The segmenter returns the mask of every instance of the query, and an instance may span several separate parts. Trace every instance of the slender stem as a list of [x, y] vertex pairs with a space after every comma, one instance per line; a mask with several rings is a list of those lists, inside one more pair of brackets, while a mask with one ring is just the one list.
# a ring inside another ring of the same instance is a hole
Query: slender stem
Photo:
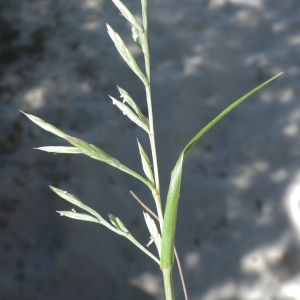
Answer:
[[154, 126], [154, 122], [152, 106], [151, 90], [150, 81], [148, 86], [146, 86], [146, 95], [148, 107], [149, 127], [149, 136], [151, 147], [153, 163], [155, 182], [157, 191], [160, 191], [160, 187], [159, 176], [157, 159], [156, 148], [155, 137]]
[[160, 264], [160, 261], [149, 251], [143, 246], [132, 236], [130, 232], [124, 232], [116, 228], [109, 223], [107, 221], [100, 217], [100, 224], [104, 225], [106, 227], [116, 233], [122, 236], [123, 236], [129, 240], [134, 244], [146, 254], [159, 264]]
[[169, 269], [162, 269], [163, 274], [164, 284], [166, 300], [175, 300], [173, 285], [172, 274], [172, 268], [167, 268]]
[[[180, 261], [180, 259], [175, 246], [174, 247], [174, 252], [176, 260], [178, 267], [181, 280], [184, 294], [185, 298], [185, 300], [188, 300], [188, 296], [186, 287], [184, 278]], [[159, 220], [158, 216], [147, 206], [145, 205], [141, 199], [137, 197], [137, 196], [134, 192], [130, 191], [131, 195], [137, 200], [142, 207], [156, 219]]]
[[133, 243], [145, 253], [149, 256], [159, 264], [160, 264], [160, 263], [159, 259], [158, 259], [144, 247], [129, 233], [128, 234], [124, 236], [131, 241]]
[[153, 194], [159, 219], [160, 227], [162, 233], [163, 225], [163, 215], [161, 203], [160, 192], [160, 185], [158, 167], [156, 148], [154, 126], [153, 114], [151, 93], [150, 72], [150, 55], [149, 51], [147, 35], [148, 31], [147, 10], [147, 0], [142, 0], [142, 5], [143, 25], [144, 31], [142, 39], [142, 45], [144, 56], [145, 63], [146, 75], [148, 82], [145, 86], [147, 102], [149, 123], [149, 136], [152, 155], [152, 160], [154, 172], [155, 184], [155, 190]]
[[[155, 192], [153, 192], [153, 196], [155, 201], [159, 220], [160, 228], [161, 232], [163, 232], [163, 224], [164, 222], [162, 208], [160, 194], [160, 188], [158, 166], [156, 150], [154, 125], [152, 105], [151, 92], [150, 69], [150, 55], [149, 51], [147, 35], [148, 31], [147, 10], [147, 0], [141, 0], [142, 5], [143, 25], [144, 31], [142, 37], [142, 47], [144, 55], [145, 62], [146, 76], [149, 84], [145, 85], [148, 110], [149, 126], [149, 136], [152, 155], [152, 160], [154, 172], [155, 184]], [[174, 294], [172, 278], [172, 268], [168, 269], [162, 269], [163, 274], [165, 290], [166, 300], [174, 300]]]
[[174, 252], [176, 260], [178, 267], [179, 272], [182, 283], [183, 290], [184, 294], [186, 300], [188, 300], [188, 295], [185, 283], [183, 274], [181, 265], [180, 261], [179, 256], [175, 247], [174, 245]]

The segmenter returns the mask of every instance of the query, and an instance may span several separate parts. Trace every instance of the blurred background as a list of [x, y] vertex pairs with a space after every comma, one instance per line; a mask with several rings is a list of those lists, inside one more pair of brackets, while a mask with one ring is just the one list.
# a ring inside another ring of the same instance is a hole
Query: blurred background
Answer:
[[[176, 243], [191, 300], [300, 300], [300, 141], [299, 137], [300, 113], [299, 90], [300, 68], [300, 0], [149, 0], [149, 43], [151, 56], [153, 99], [163, 201], [167, 193], [170, 173], [182, 149], [193, 136], [229, 104], [274, 75], [283, 71], [282, 76], [242, 104], [206, 134], [186, 157], [179, 208]], [[153, 210], [154, 204], [148, 189], [135, 179], [109, 166], [80, 155], [55, 155], [37, 151], [34, 147], [66, 144], [62, 140], [40, 129], [17, 110], [36, 115], [72, 135], [96, 145], [142, 175], [136, 137], [149, 153], [148, 137], [113, 106], [108, 96], [119, 97], [116, 84], [128, 91], [146, 115], [147, 111], [143, 85], [121, 59], [107, 33], [105, 24], [109, 23], [123, 38], [141, 66], [144, 58], [131, 38], [130, 27], [110, 0], [0, 0], [0, 300], [67, 299], [139, 299], [164, 300], [163, 282], [158, 266], [127, 240], [98, 225], [59, 217], [56, 210], [69, 210], [74, 207], [50, 191], [49, 185], [66, 190], [100, 213], [105, 218], [110, 213], [120, 218], [142, 245], [149, 243], [149, 234], [143, 218], [142, 209], [128, 192], [133, 191]], [[141, 20], [140, 0], [123, 0], [130, 10]], [[176, 265], [174, 271], [176, 299], [184, 299]], [[156, 255], [155, 246], [149, 248]]]

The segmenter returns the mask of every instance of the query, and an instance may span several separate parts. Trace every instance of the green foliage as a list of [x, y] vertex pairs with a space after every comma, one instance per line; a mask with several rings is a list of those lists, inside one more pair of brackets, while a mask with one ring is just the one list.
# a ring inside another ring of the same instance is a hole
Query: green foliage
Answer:
[[234, 102], [209, 123], [189, 142], [180, 155], [174, 168], [171, 174], [171, 178], [167, 200], [164, 218], [164, 228], [162, 236], [163, 241], [162, 245], [162, 249], [161, 268], [166, 269], [172, 267], [174, 262], [174, 243], [176, 226], [177, 212], [178, 202], [180, 195], [181, 177], [182, 173], [183, 161], [184, 156], [188, 153], [203, 135], [226, 115], [233, 109], [257, 91], [275, 79], [283, 73], [280, 73], [262, 84]]

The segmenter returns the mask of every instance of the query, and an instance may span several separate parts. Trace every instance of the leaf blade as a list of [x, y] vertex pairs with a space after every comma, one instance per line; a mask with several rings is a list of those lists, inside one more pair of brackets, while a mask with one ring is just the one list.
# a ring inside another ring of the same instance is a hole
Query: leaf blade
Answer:
[[283, 73], [279, 73], [273, 77], [257, 87], [252, 90], [231, 104], [194, 136], [191, 140], [183, 150], [180, 155], [171, 174], [171, 178], [167, 198], [164, 219], [164, 223], [162, 237], [161, 270], [173, 268], [174, 260], [174, 251], [175, 237], [177, 214], [178, 205], [178, 201], [180, 196], [180, 189], [182, 172], [183, 160], [184, 156], [187, 154], [200, 138], [205, 133], [218, 122], [233, 109], [240, 104], [250, 96], [263, 87], [281, 75]]

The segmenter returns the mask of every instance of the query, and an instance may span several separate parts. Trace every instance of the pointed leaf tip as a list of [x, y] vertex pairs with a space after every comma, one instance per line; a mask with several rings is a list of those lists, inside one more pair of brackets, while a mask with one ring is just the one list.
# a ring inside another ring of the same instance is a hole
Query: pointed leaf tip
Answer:
[[21, 111], [25, 116], [27, 116], [30, 120], [43, 129], [49, 132], [62, 138], [64, 138], [68, 137], [68, 135], [56, 127], [50, 124], [45, 122], [45, 121], [40, 118], [30, 114], [25, 113]]
[[168, 269], [172, 267], [174, 262], [174, 240], [175, 236], [178, 202], [180, 195], [180, 190], [182, 170], [183, 158], [203, 135], [233, 109], [257, 91], [271, 82], [283, 73], [281, 72], [250, 91], [246, 94], [231, 104], [194, 136], [181, 153], [171, 174], [171, 178], [167, 197], [164, 218], [164, 223], [162, 237], [162, 243], [161, 262], [160, 267], [163, 269]]

